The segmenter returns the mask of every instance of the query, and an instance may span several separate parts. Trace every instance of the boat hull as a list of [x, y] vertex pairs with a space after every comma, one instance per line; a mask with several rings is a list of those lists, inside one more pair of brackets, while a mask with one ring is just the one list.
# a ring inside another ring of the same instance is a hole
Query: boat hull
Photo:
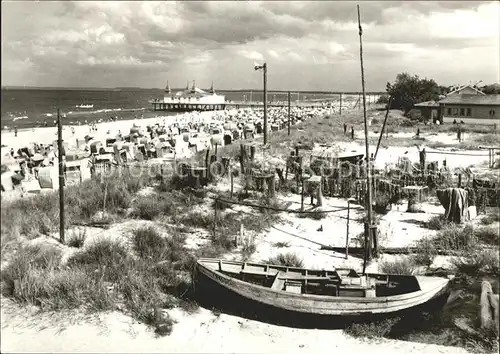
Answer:
[[195, 270], [194, 281], [196, 292], [204, 293], [204, 300], [225, 305], [241, 306], [246, 309], [260, 307], [260, 311], [274, 312], [279, 311], [290, 314], [349, 317], [358, 317], [364, 319], [390, 315], [399, 315], [407, 311], [415, 310], [419, 311], [426, 305], [432, 307], [443, 304], [449, 292], [449, 280], [436, 277], [435, 286], [429, 286], [422, 290], [407, 294], [380, 298], [329, 296], [289, 293], [284, 291], [279, 291], [235, 279], [198, 262]]

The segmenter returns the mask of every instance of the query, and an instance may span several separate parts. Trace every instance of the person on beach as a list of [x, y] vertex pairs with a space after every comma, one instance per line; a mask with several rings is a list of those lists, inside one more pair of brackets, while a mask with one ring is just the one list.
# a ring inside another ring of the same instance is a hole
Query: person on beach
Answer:
[[17, 135], [18, 131], [16, 126], [15, 125], [14, 130], [15, 137], [17, 137]]
[[354, 128], [355, 127], [351, 126], [351, 137], [353, 141], [354, 139]]
[[462, 135], [461, 128], [462, 127], [458, 126], [457, 134], [457, 138], [459, 141], [460, 143], [461, 141]]
[[419, 146], [417, 146], [417, 147], [419, 151], [419, 159], [421, 167], [422, 172], [424, 172], [425, 168], [426, 154], [425, 146], [421, 151]]

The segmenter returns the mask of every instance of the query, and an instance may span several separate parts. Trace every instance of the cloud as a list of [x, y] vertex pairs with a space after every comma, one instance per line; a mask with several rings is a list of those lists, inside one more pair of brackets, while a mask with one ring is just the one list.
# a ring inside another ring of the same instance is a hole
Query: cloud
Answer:
[[255, 51], [239, 50], [241, 51], [238, 51], [238, 54], [248, 59], [261, 61], [264, 60], [264, 56], [260, 53]]
[[[219, 87], [260, 87], [260, 80], [251, 69], [254, 61], [269, 63], [270, 88], [330, 89], [335, 85], [338, 89], [359, 90], [359, 44], [356, 3], [344, 1], [285, 2], [279, 1], [232, 1], [104, 2], [79, 1], [75, 2], [2, 2], [2, 85], [85, 85], [164, 87], [166, 79], [173, 86], [183, 86], [186, 79], [196, 79], [198, 84], [208, 86], [214, 79]], [[361, 14], [367, 89], [380, 90], [402, 70], [433, 77], [442, 84], [480, 80], [487, 82], [498, 79], [499, 25], [499, 6], [498, 2], [434, 1], [361, 2]], [[106, 83], [101, 82], [106, 72]]]

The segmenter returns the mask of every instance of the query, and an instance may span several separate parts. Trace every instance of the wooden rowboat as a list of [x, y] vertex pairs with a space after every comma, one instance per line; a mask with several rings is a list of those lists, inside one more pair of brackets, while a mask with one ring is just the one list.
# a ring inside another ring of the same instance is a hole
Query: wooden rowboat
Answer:
[[362, 276], [352, 269], [338, 268], [331, 270], [321, 270], [298, 268], [274, 265], [204, 258], [197, 261], [194, 274], [196, 283], [202, 284], [202, 280], [222, 287], [247, 299], [279, 309], [306, 314], [341, 316], [376, 315], [389, 314], [416, 307], [446, 294], [450, 278], [404, 275], [370, 274]]

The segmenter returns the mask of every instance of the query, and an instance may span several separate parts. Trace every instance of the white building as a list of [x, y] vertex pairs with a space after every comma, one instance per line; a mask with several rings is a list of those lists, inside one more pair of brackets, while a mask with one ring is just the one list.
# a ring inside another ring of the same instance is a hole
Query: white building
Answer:
[[196, 87], [193, 80], [193, 85], [190, 89], [188, 84], [185, 90], [172, 94], [171, 90], [168, 84], [165, 89], [165, 93], [163, 103], [181, 103], [204, 104], [225, 104], [225, 96], [216, 94], [212, 82], [212, 86], [208, 92]]

